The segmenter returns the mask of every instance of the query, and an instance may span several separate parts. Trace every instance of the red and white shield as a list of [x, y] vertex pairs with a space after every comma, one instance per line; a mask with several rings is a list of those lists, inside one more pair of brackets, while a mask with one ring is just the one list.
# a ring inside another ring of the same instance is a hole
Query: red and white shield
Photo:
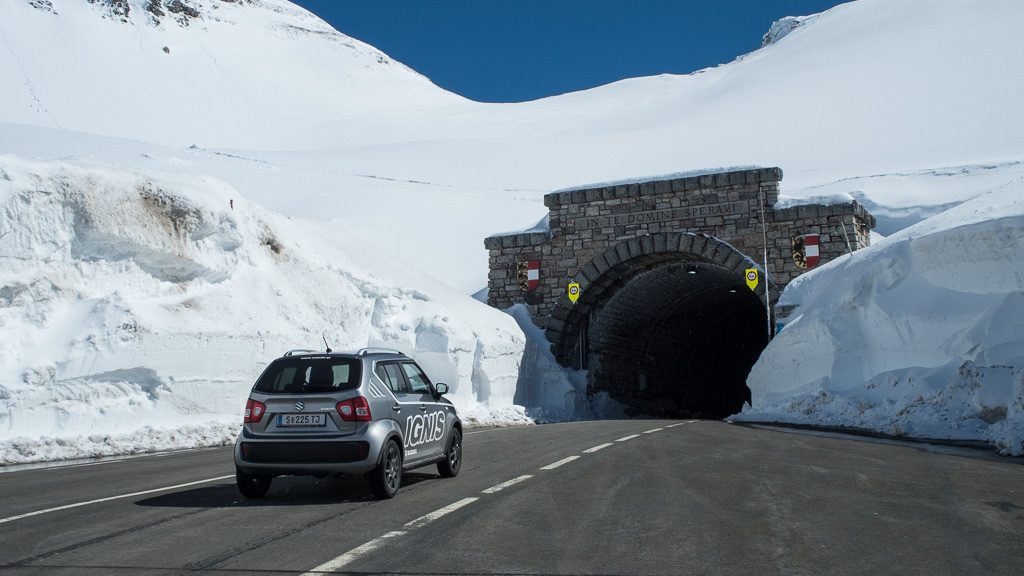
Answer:
[[539, 267], [540, 263], [539, 260], [529, 260], [527, 263], [527, 280], [526, 291], [532, 291], [539, 286]]
[[819, 248], [819, 234], [807, 234], [803, 236], [804, 252], [804, 256], [807, 268], [810, 269], [815, 267], [819, 262], [820, 255]]

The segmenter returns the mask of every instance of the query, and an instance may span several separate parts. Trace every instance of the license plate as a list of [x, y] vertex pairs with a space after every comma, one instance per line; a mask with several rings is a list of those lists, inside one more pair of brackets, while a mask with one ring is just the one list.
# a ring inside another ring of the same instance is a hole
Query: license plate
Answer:
[[322, 427], [326, 425], [326, 414], [279, 414], [277, 420], [277, 427]]

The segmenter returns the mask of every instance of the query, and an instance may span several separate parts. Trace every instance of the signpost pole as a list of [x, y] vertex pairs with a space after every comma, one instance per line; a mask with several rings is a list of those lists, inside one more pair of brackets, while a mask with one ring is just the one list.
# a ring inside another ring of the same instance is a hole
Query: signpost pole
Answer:
[[769, 294], [768, 271], [768, 263], [767, 256], [768, 252], [767, 239], [767, 226], [765, 212], [765, 201], [763, 189], [759, 189], [759, 194], [761, 209], [761, 214], [763, 238], [763, 267], [765, 278], [764, 284], [767, 332], [770, 339], [772, 335], [772, 330], [771, 311]]

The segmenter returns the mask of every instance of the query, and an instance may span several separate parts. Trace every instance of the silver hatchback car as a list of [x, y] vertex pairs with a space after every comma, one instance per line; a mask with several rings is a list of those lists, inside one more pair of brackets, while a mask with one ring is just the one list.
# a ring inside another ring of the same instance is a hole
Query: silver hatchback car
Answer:
[[462, 426], [454, 406], [442, 396], [449, 390], [445, 383], [432, 384], [417, 364], [399, 351], [367, 347], [354, 353], [317, 352], [310, 350], [291, 351], [270, 363], [254, 385], [246, 405], [242, 432], [234, 447], [237, 487], [247, 499], [265, 496], [275, 475], [367, 475], [373, 495], [382, 499], [393, 497], [401, 485], [402, 471], [436, 463], [441, 477], [453, 477], [460, 472], [462, 457]]

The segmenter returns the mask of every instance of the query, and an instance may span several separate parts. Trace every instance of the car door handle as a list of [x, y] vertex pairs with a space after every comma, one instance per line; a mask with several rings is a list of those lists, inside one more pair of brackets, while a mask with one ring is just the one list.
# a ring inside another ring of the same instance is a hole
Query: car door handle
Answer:
[[420, 411], [424, 411], [424, 412], [428, 410], [428, 408], [424, 405], [420, 405]]
[[400, 405], [394, 405], [392, 409], [395, 413], [401, 412], [402, 409]]

